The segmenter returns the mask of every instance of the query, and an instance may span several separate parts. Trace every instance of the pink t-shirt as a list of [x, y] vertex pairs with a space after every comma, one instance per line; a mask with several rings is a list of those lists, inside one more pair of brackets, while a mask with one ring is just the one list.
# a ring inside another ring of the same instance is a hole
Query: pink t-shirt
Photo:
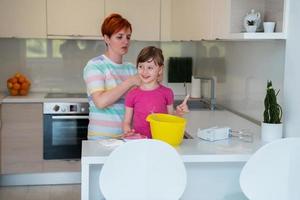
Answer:
[[133, 108], [133, 128], [136, 132], [144, 135], [151, 139], [150, 123], [145, 120], [147, 116], [152, 113], [168, 113], [167, 106], [173, 104], [174, 99], [174, 95], [172, 90], [160, 84], [159, 87], [153, 90], [147, 91], [139, 89], [141, 88], [136, 88], [128, 92], [125, 101], [125, 106], [128, 107]]

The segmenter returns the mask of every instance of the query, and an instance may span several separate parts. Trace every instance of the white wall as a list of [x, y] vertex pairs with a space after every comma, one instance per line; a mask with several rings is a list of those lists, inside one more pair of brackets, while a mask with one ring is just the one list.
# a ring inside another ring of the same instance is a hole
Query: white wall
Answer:
[[[150, 42], [132, 41], [129, 53], [126, 55], [125, 60], [135, 63], [137, 55], [142, 48], [149, 45], [160, 46], [164, 52], [165, 60], [165, 72], [164, 83], [173, 89], [175, 94], [180, 95], [185, 95], [185, 89], [182, 83], [167, 84], [167, 73], [168, 57], [175, 56], [193, 57], [193, 61], [194, 73], [201, 75], [210, 76], [214, 75], [218, 78], [216, 95], [218, 103], [224, 105], [232, 110], [241, 113], [254, 119], [260, 121], [262, 117], [263, 107], [263, 101], [265, 93], [266, 83], [268, 79], [272, 80], [275, 88], [281, 90], [279, 97], [279, 101], [282, 105], [284, 68], [285, 60], [285, 41], [268, 40], [268, 41], [204, 41], [198, 42]], [[50, 47], [59, 46], [57, 52], [53, 54], [49, 47], [47, 55], [43, 57], [43, 51], [37, 53], [38, 57], [29, 57], [27, 52], [31, 51], [36, 52], [35, 46], [30, 48], [26, 47], [29, 40], [23, 39], [0, 39], [0, 91], [7, 91], [6, 86], [6, 79], [17, 71], [23, 72], [31, 79], [32, 83], [31, 91], [60, 92], [85, 92], [86, 88], [82, 76], [82, 70], [88, 60], [104, 52], [105, 48], [103, 41], [84, 41], [68, 40], [64, 41], [52, 40], [45, 40]], [[202, 94], [208, 97], [210, 92], [209, 87], [209, 82], [202, 82]], [[36, 41], [32, 41], [38, 44], [40, 44]]]
[[[197, 45], [197, 51], [196, 68], [195, 72], [200, 75], [217, 77], [217, 85], [216, 92], [217, 102], [230, 109], [253, 119], [257, 121], [261, 121], [264, 107], [263, 103], [265, 95], [267, 80], [272, 80], [274, 89], [280, 90], [278, 98], [280, 104], [283, 105], [283, 85], [285, 58], [285, 41], [281, 40], [270, 40], [266, 41], [246, 41], [202, 42]], [[209, 95], [209, 85], [202, 82], [202, 94], [208, 97]]]
[[284, 108], [285, 112], [284, 129], [285, 134], [287, 137], [294, 136], [300, 136], [300, 94], [299, 89], [300, 67], [299, 57], [300, 37], [299, 39], [300, 31], [300, 26], [299, 22], [300, 18], [300, 0], [290, 0], [290, 6], [288, 30], [288, 38], [286, 44], [286, 59], [285, 70], [284, 93], [284, 100], [285, 104]]

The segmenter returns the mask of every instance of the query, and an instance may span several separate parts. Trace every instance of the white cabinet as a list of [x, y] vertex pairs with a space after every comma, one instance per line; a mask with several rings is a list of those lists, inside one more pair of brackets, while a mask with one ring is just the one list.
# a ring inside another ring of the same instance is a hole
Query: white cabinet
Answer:
[[9, 37], [30, 38], [46, 38], [46, 0], [0, 0], [0, 37]]
[[212, 7], [213, 5], [211, 0], [184, 0], [186, 1], [178, 0], [172, 0], [171, 21], [171, 40], [195, 40], [208, 39], [212, 39]]
[[80, 161], [52, 160], [43, 160], [43, 107], [42, 103], [22, 103], [18, 104], [14, 103], [7, 103], [0, 105], [2, 106], [1, 115], [1, 126], [0, 151], [1, 153], [0, 158], [1, 168], [0, 174], [14, 174], [31, 173], [54, 172], [76, 172], [80, 171]]
[[[288, 10], [288, 0], [213, 0], [214, 3], [213, 8], [213, 29], [212, 33], [214, 38], [227, 39], [286, 39], [287, 35], [287, 23], [286, 25]], [[250, 12], [251, 8], [261, 13], [262, 22], [267, 21], [271, 21], [276, 22], [276, 27], [274, 33], [264, 33], [262, 27], [257, 32], [253, 33], [247, 33], [243, 25], [243, 21], [246, 14]]]
[[101, 24], [104, 18], [104, 0], [47, 0], [47, 30], [49, 38], [63, 38], [67, 37], [78, 38], [84, 37], [86, 39], [90, 38], [95, 39], [101, 37]]
[[120, 13], [124, 17], [129, 20], [132, 25], [133, 30], [132, 35], [132, 40], [155, 41], [160, 41], [160, 0], [125, 0], [127, 1], [121, 0], [105, 0], [105, 17], [112, 13]]
[[43, 108], [42, 104], [2, 104], [1, 117], [2, 122], [1, 133], [1, 174], [42, 172], [43, 168], [43, 135], [42, 137], [43, 118], [42, 114]]
[[[186, 1], [178, 0], [172, 0], [171, 5], [172, 8], [171, 13], [171, 40], [199, 40], [230, 39], [234, 40], [255, 39], [286, 39], [287, 33], [287, 26], [286, 22], [288, 10], [288, 0], [184, 0]], [[243, 26], [243, 20], [246, 15], [252, 8], [260, 12], [262, 17], [262, 21], [272, 21], [276, 22], [276, 28], [274, 33], [264, 33], [262, 29], [255, 33], [246, 33]]]

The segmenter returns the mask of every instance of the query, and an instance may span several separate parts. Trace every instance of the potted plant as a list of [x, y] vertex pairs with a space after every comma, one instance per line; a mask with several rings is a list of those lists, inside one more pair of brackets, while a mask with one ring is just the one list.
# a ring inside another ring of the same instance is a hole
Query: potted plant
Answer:
[[256, 20], [247, 20], [247, 24], [246, 29], [247, 32], [256, 32], [257, 27], [255, 21]]
[[282, 128], [283, 126], [281, 122], [282, 114], [282, 110], [281, 106], [277, 103], [277, 96], [280, 90], [277, 91], [277, 94], [272, 86], [272, 81], [268, 81], [267, 84], [267, 88], [266, 95], [264, 101], [264, 103], [265, 109], [263, 114], [264, 118], [262, 125], [261, 135], [262, 137], [262, 141], [267, 142], [269, 142], [273, 140], [282, 138]]

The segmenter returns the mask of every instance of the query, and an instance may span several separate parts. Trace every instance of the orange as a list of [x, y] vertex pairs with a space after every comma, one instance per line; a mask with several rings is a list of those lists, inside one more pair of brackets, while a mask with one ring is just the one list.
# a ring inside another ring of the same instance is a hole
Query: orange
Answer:
[[23, 96], [27, 95], [28, 91], [29, 90], [20, 90], [20, 95], [24, 95]]
[[9, 83], [8, 81], [7, 86], [9, 89], [13, 87], [13, 85], [10, 81]]
[[14, 83], [13, 85], [13, 89], [18, 90], [22, 87], [21, 86], [19, 83]]
[[26, 90], [28, 90], [29, 86], [29, 83], [27, 82], [23, 82], [21, 85], [21, 89]]
[[8, 84], [9, 82], [12, 83], [12, 78], [9, 78], [7, 81]]
[[25, 81], [25, 77], [24, 76], [20, 76], [18, 79], [18, 80], [19, 83], [23, 83]]
[[13, 83], [17, 83], [18, 81], [18, 79], [14, 77], [11, 79], [12, 84]]
[[14, 96], [18, 95], [18, 91], [13, 89], [11, 89], [10, 92], [11, 95]]

